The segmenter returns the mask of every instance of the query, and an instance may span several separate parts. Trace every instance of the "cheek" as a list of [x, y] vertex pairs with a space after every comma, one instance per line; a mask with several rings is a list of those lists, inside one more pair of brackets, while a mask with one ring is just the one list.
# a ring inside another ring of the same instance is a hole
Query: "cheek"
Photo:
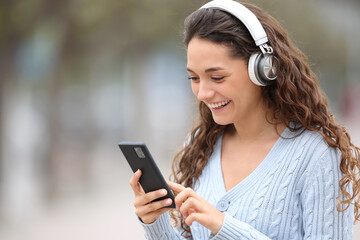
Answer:
[[260, 89], [255, 89], [249, 88], [251, 89], [247, 89], [247, 91], [240, 93], [242, 94], [237, 97], [239, 105], [240, 103], [240, 108], [246, 109], [249, 110], [257, 108], [258, 105], [262, 100]]
[[261, 95], [261, 88], [250, 82], [250, 79], [249, 82], [244, 82], [243, 84], [237, 85], [232, 86], [232, 90], [233, 94], [232, 94], [234, 102], [235, 102], [238, 107], [243, 108], [252, 107], [253, 104], [257, 102], [262, 98]]
[[199, 89], [198, 84], [191, 82], [191, 88], [194, 95], [197, 96]]

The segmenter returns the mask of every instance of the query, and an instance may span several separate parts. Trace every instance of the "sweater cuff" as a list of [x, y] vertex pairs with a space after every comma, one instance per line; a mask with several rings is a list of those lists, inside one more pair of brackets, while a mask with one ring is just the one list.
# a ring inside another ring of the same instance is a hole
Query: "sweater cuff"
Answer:
[[160, 239], [163, 234], [164, 236], [164, 233], [169, 233], [175, 230], [171, 224], [170, 217], [167, 211], [157, 218], [154, 222], [150, 224], [147, 224], [143, 223], [139, 218], [139, 221], [142, 226], [147, 239]]
[[237, 219], [236, 219], [227, 213], [224, 213], [225, 217], [224, 216], [224, 221], [222, 226], [218, 233], [210, 240], [230, 240], [242, 238], [249, 239], [267, 240], [270, 239], [255, 229], [250, 225]]

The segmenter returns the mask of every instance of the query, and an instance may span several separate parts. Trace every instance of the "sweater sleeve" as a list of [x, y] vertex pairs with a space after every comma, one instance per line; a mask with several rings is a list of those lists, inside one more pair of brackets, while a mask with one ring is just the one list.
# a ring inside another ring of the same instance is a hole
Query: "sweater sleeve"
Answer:
[[[271, 240], [269, 238], [248, 224], [244, 222], [238, 220], [225, 212], [225, 216], [222, 228], [220, 230], [216, 235], [211, 234], [209, 239], [214, 240], [235, 240], [239, 239], [244, 240]], [[181, 235], [178, 230], [173, 227], [170, 222], [168, 211], [160, 216], [154, 223], [148, 224], [141, 223], [147, 240], [186, 240]]]
[[317, 159], [313, 159], [314, 164], [310, 164], [304, 183], [301, 195], [301, 203], [303, 210], [303, 223], [304, 239], [309, 240], [321, 239], [348, 240], [352, 239], [353, 210], [354, 210], [352, 205], [346, 210], [342, 212], [337, 211], [337, 198], [340, 194], [339, 182], [342, 176], [339, 168], [340, 160], [340, 153], [335, 149], [329, 147], [326, 151], [322, 153], [321, 157]]
[[165, 214], [160, 215], [156, 221], [150, 224], [145, 224], [140, 221], [141, 226], [142, 225], [146, 240], [186, 240], [181, 235], [177, 229], [176, 229], [171, 225], [170, 216], [168, 212], [163, 213]]
[[212, 240], [266, 240], [270, 240], [270, 238], [269, 238], [254, 228], [250, 225], [237, 219], [226, 213], [225, 212], [225, 216], [222, 228], [220, 230], [216, 235], [211, 235], [210, 238]]

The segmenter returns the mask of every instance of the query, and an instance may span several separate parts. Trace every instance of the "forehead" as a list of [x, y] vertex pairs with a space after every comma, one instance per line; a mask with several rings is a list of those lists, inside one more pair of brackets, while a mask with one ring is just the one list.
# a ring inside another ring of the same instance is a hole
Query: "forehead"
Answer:
[[215, 43], [209, 40], [196, 38], [193, 38], [189, 43], [187, 49], [187, 55], [188, 65], [197, 64], [195, 65], [202, 64], [209, 64], [213, 63], [214, 64], [218, 62], [227, 62], [233, 60], [230, 56], [230, 49], [226, 45], [222, 44]]
[[230, 49], [224, 44], [215, 43], [215, 42], [206, 39], [194, 38], [189, 42], [187, 49], [187, 54], [192, 53], [211, 54], [228, 54]]
[[242, 66], [246, 61], [242, 58], [237, 57], [233, 57], [231, 53], [231, 49], [225, 44], [220, 44], [206, 39], [194, 38], [188, 43], [187, 54], [187, 67], [194, 70], [199, 71], [210, 68], [215, 67], [219, 67], [225, 69], [232, 68], [230, 67], [236, 67], [240, 60]]

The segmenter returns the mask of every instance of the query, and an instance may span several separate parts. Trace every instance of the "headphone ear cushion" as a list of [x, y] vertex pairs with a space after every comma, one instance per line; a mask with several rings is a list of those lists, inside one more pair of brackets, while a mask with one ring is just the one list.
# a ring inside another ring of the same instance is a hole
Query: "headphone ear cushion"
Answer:
[[248, 64], [248, 73], [251, 81], [255, 84], [259, 86], [264, 86], [267, 85], [262, 82], [258, 73], [258, 64], [262, 55], [261, 53], [255, 53], [250, 56]]

